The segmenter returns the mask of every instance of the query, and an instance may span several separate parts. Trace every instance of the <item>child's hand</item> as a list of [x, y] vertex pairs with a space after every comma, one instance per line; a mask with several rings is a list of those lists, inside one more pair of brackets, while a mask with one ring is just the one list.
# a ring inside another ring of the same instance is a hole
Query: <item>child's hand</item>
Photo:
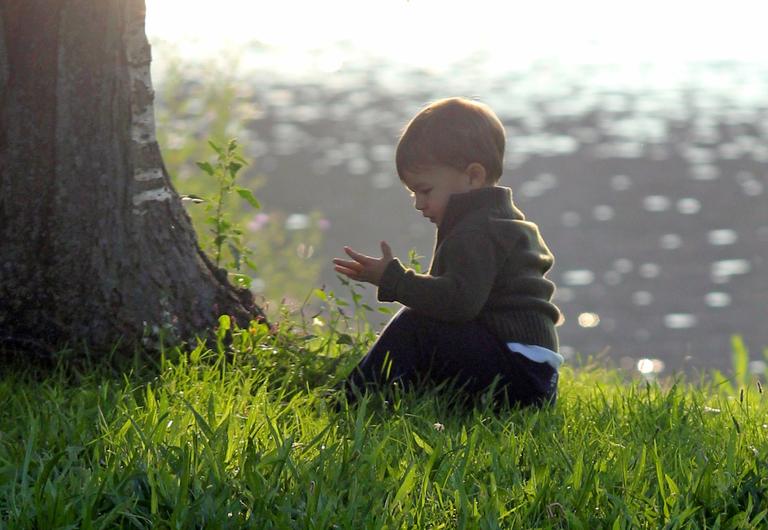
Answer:
[[336, 271], [345, 275], [353, 280], [367, 282], [378, 286], [382, 275], [387, 266], [394, 258], [390, 247], [385, 241], [381, 241], [382, 258], [376, 258], [359, 253], [346, 246], [344, 248], [345, 251], [354, 261], [345, 260], [337, 258], [333, 259], [334, 267]]

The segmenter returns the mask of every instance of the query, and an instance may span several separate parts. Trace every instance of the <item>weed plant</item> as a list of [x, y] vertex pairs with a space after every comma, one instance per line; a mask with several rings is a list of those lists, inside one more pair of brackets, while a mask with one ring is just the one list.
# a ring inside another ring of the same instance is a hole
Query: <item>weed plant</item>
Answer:
[[0, 384], [0, 523], [4, 528], [309, 528], [313, 529], [418, 528], [765, 528], [768, 505], [768, 402], [759, 381], [706, 378], [690, 383], [679, 377], [662, 381], [628, 380], [619, 372], [592, 363], [582, 369], [563, 368], [558, 404], [539, 410], [457, 408], [449, 395], [432, 390], [366, 396], [357, 406], [335, 409], [328, 389], [359, 360], [374, 338], [358, 297], [348, 304], [330, 292], [318, 290], [314, 294], [323, 310], [272, 330], [254, 322], [248, 329], [234, 328], [227, 317], [220, 318], [216, 342], [164, 348], [158, 364], [150, 367], [143, 358], [130, 368], [100, 365], [78, 370], [63, 361], [53, 368], [6, 367]]
[[[243, 229], [233, 221], [225, 210], [225, 204], [232, 192], [236, 192], [239, 197], [250, 204], [252, 208], [258, 209], [262, 208], [251, 189], [236, 185], [239, 170], [247, 163], [238, 152], [238, 144], [236, 139], [231, 139], [224, 145], [218, 145], [212, 141], [208, 143], [218, 156], [215, 165], [205, 161], [197, 163], [198, 167], [217, 182], [217, 190], [210, 200], [195, 196], [184, 196], [194, 202], [206, 202], [205, 210], [208, 215], [206, 222], [211, 236], [208, 250], [216, 266], [230, 268], [230, 278], [240, 287], [251, 288], [252, 278], [243, 272], [246, 266], [255, 271], [258, 267], [252, 260], [252, 251], [243, 243]], [[226, 256], [225, 250], [229, 250], [230, 262], [222, 263]]]
[[[236, 59], [227, 58], [202, 64], [190, 64], [171, 57], [162, 82], [157, 84], [157, 132], [165, 163], [175, 188], [181, 193], [202, 247], [216, 264], [228, 269], [233, 283], [250, 289], [267, 300], [300, 301], [308, 286], [319, 284], [321, 266], [329, 260], [323, 249], [324, 233], [329, 223], [318, 209], [299, 213], [302, 223], [290, 223], [296, 212], [283, 211], [272, 206], [261, 209], [254, 195], [272, 176], [256, 170], [254, 162], [263, 153], [254, 147], [258, 142], [247, 125], [254, 108], [254, 94], [232, 73], [238, 70]], [[238, 138], [235, 148], [230, 150], [234, 138]]]

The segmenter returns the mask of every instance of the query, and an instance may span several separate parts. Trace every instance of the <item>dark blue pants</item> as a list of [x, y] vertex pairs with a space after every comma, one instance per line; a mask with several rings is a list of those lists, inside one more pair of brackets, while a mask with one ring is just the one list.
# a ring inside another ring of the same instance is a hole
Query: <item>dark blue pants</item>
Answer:
[[461, 397], [479, 397], [495, 383], [493, 397], [496, 404], [538, 405], [555, 401], [557, 390], [557, 371], [548, 364], [535, 362], [518, 353], [510, 351], [506, 344], [495, 336], [479, 322], [454, 323], [436, 320], [404, 307], [390, 320], [369, 352], [345, 381], [348, 400], [354, 401], [356, 393], [369, 388], [381, 388], [396, 381], [405, 388], [422, 388], [430, 384], [450, 383], [450, 388], [461, 393]]

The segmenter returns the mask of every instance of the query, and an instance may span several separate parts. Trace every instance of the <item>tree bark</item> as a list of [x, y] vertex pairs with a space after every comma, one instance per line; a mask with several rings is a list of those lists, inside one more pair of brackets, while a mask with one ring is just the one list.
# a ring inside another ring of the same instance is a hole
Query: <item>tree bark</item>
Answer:
[[119, 344], [128, 349], [162, 330], [174, 340], [187, 339], [212, 327], [220, 314], [231, 314], [241, 325], [264, 316], [249, 292], [229, 285], [225, 271], [216, 268], [199, 248], [195, 232], [164, 167], [155, 134], [153, 92], [150, 76], [151, 51], [144, 30], [145, 0], [0, 0], [0, 345], [32, 345], [52, 351], [66, 343], [104, 352]]

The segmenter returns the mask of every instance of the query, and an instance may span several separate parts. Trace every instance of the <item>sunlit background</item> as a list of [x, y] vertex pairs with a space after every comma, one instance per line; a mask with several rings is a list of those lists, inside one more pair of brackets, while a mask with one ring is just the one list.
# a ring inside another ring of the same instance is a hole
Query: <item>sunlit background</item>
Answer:
[[333, 43], [346, 41], [357, 50], [380, 55], [392, 60], [428, 68], [441, 68], [476, 52], [487, 54], [493, 65], [507, 68], [543, 58], [579, 63], [648, 61], [670, 63], [682, 61], [731, 59], [765, 61], [765, 22], [768, 18], [768, 5], [758, 0], [745, 1], [655, 0], [619, 2], [613, 0], [551, 1], [530, 2], [516, 1], [375, 0], [275, 1], [219, 0], [147, 0], [147, 31], [151, 39], [164, 39], [177, 43], [182, 53], [192, 55], [213, 55], [254, 40], [296, 52], [326, 48]]
[[265, 206], [259, 213], [243, 211], [241, 221], [253, 239], [255, 256], [264, 256], [253, 288], [270, 297], [296, 301], [320, 283], [342, 291], [328, 261], [346, 243], [375, 254], [378, 240], [387, 238], [402, 258], [415, 248], [428, 264], [434, 230], [412, 210], [393, 170], [393, 151], [399, 129], [426, 101], [452, 95], [474, 96], [490, 104], [503, 119], [509, 138], [503, 183], [512, 187], [518, 204], [541, 228], [558, 261], [551, 275], [558, 285], [557, 300], [567, 319], [561, 330], [562, 352], [573, 361], [598, 352], [624, 367], [646, 375], [730, 366], [732, 333], [741, 333], [752, 354], [751, 371], [766, 371], [762, 350], [768, 343], [768, 200], [768, 54], [764, 41], [768, 3], [755, 1], [705, 2], [698, 1], [460, 2], [413, 0], [290, 2], [147, 0], [147, 32], [153, 47], [159, 136], [168, 167], [180, 192], [206, 194], [206, 186], [194, 162], [210, 156], [205, 140], [238, 136], [251, 163], [246, 177]]

